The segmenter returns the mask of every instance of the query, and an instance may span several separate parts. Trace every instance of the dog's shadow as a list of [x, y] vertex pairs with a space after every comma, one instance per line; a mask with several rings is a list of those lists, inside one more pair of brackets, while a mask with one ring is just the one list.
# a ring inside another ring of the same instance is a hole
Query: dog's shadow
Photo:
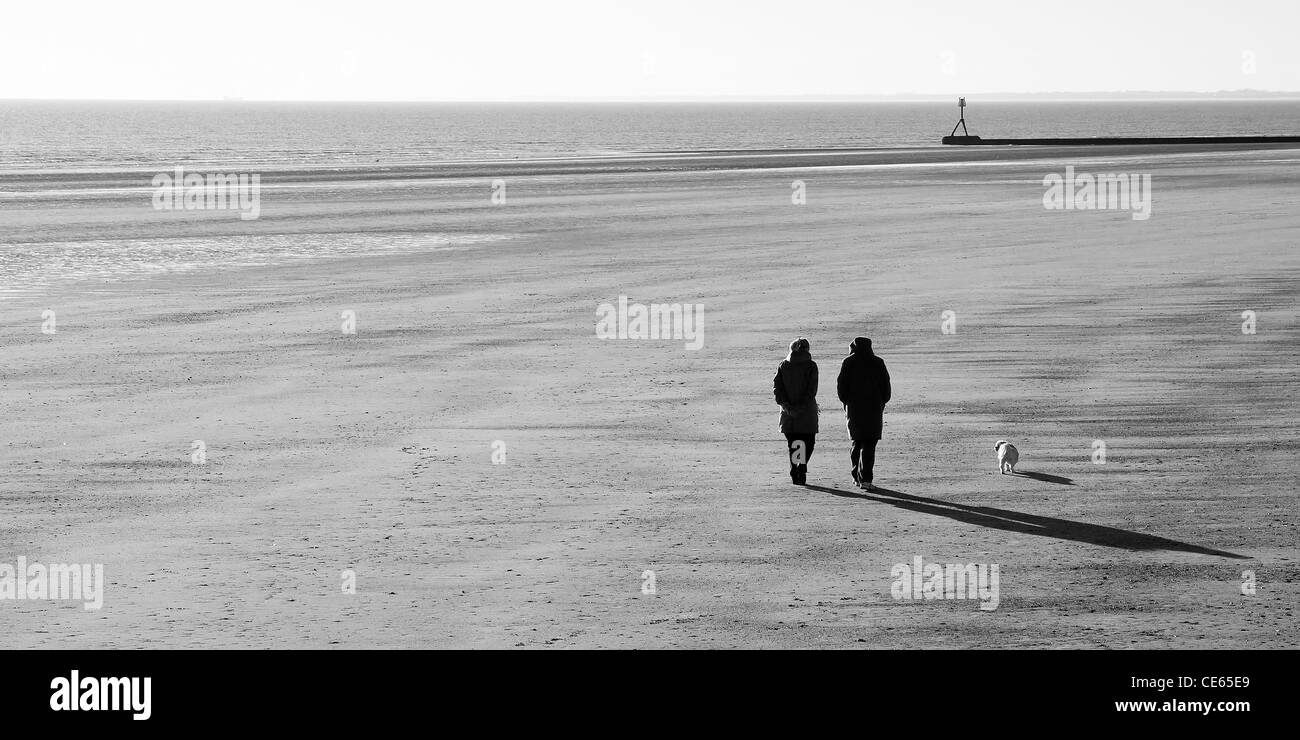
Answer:
[[1156, 536], [1116, 528], [989, 507], [963, 505], [906, 494], [877, 486], [873, 495], [865, 492], [853, 492], [806, 483], [806, 488], [845, 498], [865, 499], [912, 511], [940, 516], [974, 525], [1103, 546], [1139, 551], [1167, 550], [1239, 559], [1250, 559], [1245, 556]]
[[1014, 471], [1011, 475], [1027, 477], [1039, 481], [1065, 485], [1075, 485], [1073, 479], [1067, 477], [1031, 471]]

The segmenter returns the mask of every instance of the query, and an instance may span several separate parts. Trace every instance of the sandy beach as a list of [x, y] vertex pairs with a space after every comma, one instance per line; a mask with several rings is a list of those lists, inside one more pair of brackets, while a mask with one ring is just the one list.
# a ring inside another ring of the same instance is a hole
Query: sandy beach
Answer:
[[[630, 155], [620, 158], [263, 172], [260, 217], [152, 210], [148, 173], [0, 173], [0, 248], [40, 255], [25, 284], [3, 294], [0, 470], [0, 562], [104, 563], [104, 603], [0, 601], [9, 647], [958, 648], [1298, 648], [1300, 360], [1300, 151], [1284, 149], [901, 150]], [[47, 245], [90, 240], [124, 244], [161, 238], [212, 242], [241, 237], [270, 245], [265, 265], [193, 263], [185, 270], [68, 280], [47, 270]], [[851, 338], [869, 335], [894, 378], [873, 493], [854, 490], [834, 378]], [[807, 336], [821, 371], [821, 429], [806, 488], [790, 485], [770, 381], [790, 339]], [[595, 307], [618, 300], [704, 304], [704, 346], [692, 352], [679, 340], [599, 340]], [[1045, 210], [1043, 177], [1066, 170], [1151, 174], [1150, 219], [1119, 210]], [[999, 564], [1001, 603], [987, 612], [972, 600], [898, 600], [891, 595], [892, 566], [925, 562]], [[313, 234], [333, 257], [283, 257], [277, 239]], [[998, 475], [992, 444], [1001, 437], [1018, 444], [1024, 476]], [[57, 332], [41, 333], [44, 310], [56, 311]], [[1243, 311], [1256, 312], [1257, 333], [1242, 334]], [[955, 312], [956, 333], [941, 332], [942, 312]], [[345, 311], [355, 312], [355, 335], [340, 331]], [[1243, 593], [1243, 571], [1255, 573], [1256, 593]], [[791, 202], [796, 179], [807, 202]]]

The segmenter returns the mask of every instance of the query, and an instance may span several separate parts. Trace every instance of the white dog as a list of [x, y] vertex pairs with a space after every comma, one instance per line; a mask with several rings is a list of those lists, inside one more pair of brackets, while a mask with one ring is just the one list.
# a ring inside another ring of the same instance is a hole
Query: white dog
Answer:
[[1018, 451], [1016, 447], [1005, 440], [998, 440], [995, 445], [995, 449], [997, 453], [999, 469], [1002, 474], [1005, 474], [1009, 471], [1014, 474], [1015, 472], [1015, 467], [1018, 462]]

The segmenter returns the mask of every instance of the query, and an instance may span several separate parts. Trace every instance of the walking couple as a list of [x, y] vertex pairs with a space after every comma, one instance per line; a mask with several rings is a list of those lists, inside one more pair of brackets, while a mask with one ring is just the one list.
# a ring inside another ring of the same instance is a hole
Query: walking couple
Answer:
[[[881, 439], [884, 406], [891, 398], [890, 378], [884, 362], [873, 353], [870, 339], [858, 336], [850, 346], [850, 355], [843, 360], [837, 382], [837, 394], [846, 411], [848, 433], [852, 441], [852, 476], [855, 484], [868, 491], [875, 490], [872, 483], [876, 444]], [[792, 482], [797, 485], [806, 484], [807, 464], [812, 454], [818, 427], [818, 407], [815, 399], [818, 387], [818, 369], [811, 357], [808, 339], [800, 337], [790, 344], [790, 352], [781, 363], [773, 380], [775, 401], [781, 406], [780, 429], [787, 439]]]

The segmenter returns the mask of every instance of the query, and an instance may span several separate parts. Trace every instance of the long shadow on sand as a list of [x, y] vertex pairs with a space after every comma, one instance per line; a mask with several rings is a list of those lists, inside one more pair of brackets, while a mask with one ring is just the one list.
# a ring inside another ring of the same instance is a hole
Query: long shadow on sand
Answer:
[[913, 511], [940, 516], [975, 525], [1096, 545], [1142, 551], [1157, 550], [1177, 551], [1239, 559], [1250, 559], [1245, 556], [1145, 534], [1109, 527], [989, 507], [969, 506], [915, 496], [877, 487], [875, 495], [806, 484], [806, 488], [842, 497], [870, 500]]
[[1047, 482], [1065, 485], [1074, 485], [1073, 479], [1067, 477], [1031, 471], [1016, 471], [1011, 475], [1026, 477], [1043, 482]]

